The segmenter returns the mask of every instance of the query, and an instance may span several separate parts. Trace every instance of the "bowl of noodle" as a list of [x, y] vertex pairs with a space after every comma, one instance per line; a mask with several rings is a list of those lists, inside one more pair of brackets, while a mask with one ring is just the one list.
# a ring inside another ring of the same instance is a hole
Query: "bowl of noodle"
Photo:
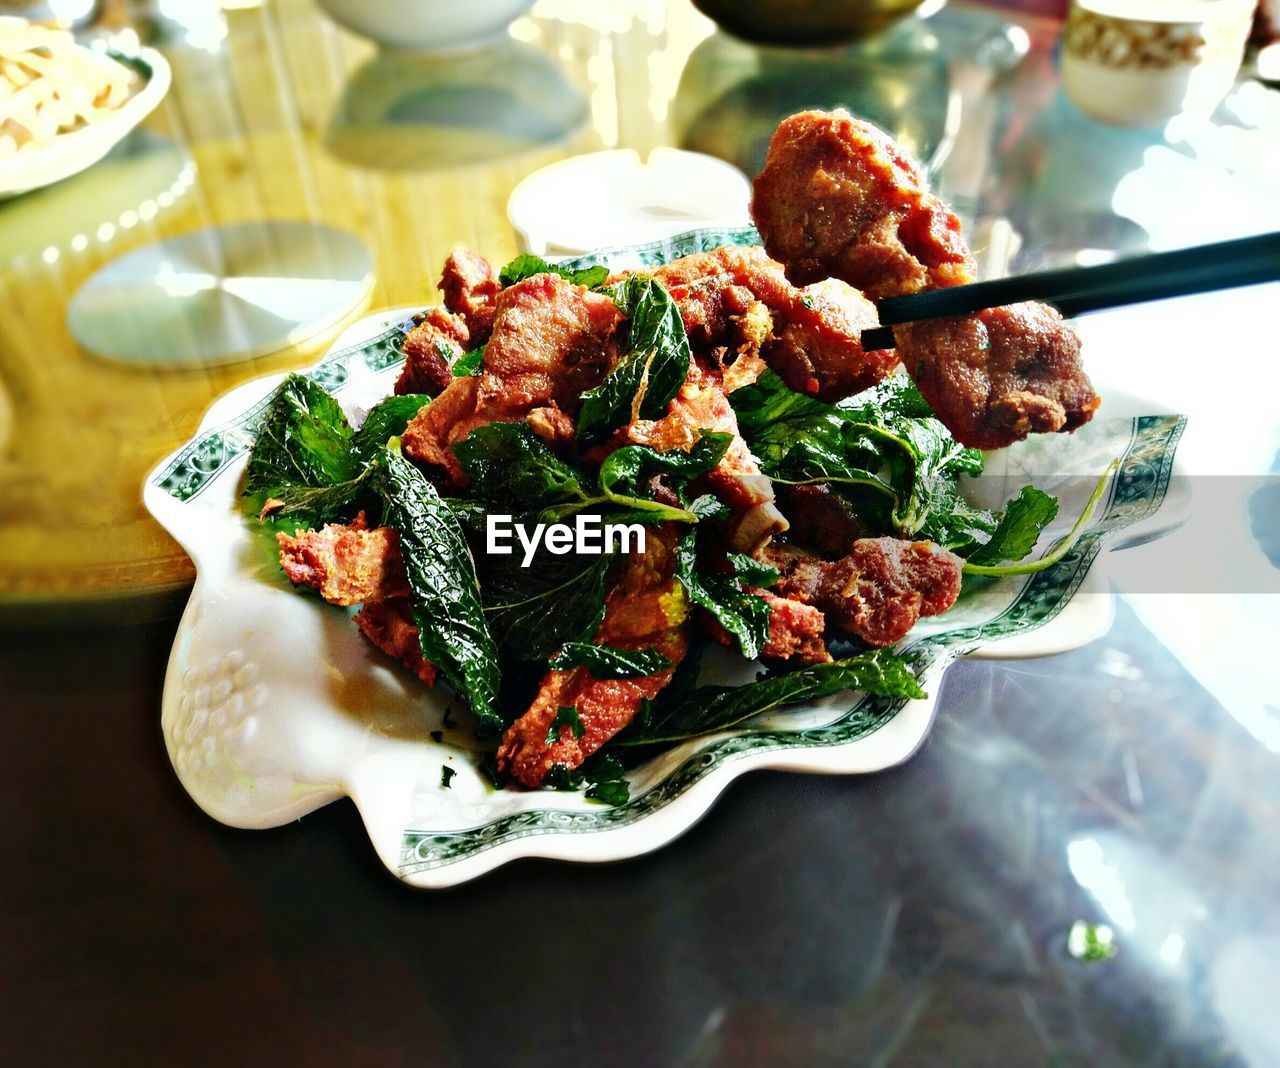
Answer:
[[154, 109], [170, 87], [170, 69], [160, 53], [145, 48], [130, 56], [80, 45], [71, 34], [17, 18], [0, 18], [0, 197], [9, 197], [55, 183], [92, 166]]

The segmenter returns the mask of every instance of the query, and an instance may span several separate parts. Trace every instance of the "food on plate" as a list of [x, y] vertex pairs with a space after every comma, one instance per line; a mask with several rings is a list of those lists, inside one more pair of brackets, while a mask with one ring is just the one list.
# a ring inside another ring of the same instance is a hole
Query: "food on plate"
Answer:
[[[763, 235], [782, 260], [757, 247], [715, 248], [642, 271], [557, 267], [525, 254], [498, 271], [476, 252], [455, 249], [443, 268], [444, 306], [420, 314], [404, 339], [405, 363], [392, 394], [366, 413], [348, 413], [312, 378], [288, 376], [266, 408], [245, 476], [251, 514], [274, 531], [284, 575], [337, 607], [361, 606], [353, 622], [371, 643], [426, 684], [448, 686], [473, 712], [477, 732], [492, 740], [492, 776], [512, 786], [578, 788], [609, 803], [626, 798], [623, 759], [731, 726], [775, 708], [853, 690], [898, 698], [923, 697], [908, 658], [892, 648], [922, 619], [951, 609], [968, 577], [1025, 573], [1049, 566], [1066, 552], [1095, 504], [1050, 555], [1027, 559], [1059, 508], [1055, 499], [1029, 485], [997, 512], [967, 502], [963, 481], [982, 472], [983, 454], [964, 443], [1069, 428], [1065, 419], [1008, 420], [996, 410], [1017, 393], [1022, 413], [1084, 380], [1070, 329], [1045, 308], [1003, 309], [920, 332], [897, 351], [864, 352], [859, 335], [877, 323], [875, 298], [963, 279], [971, 267], [953, 216], [925, 190], [914, 167], [884, 135], [851, 119], [807, 114], [784, 122], [754, 203]], [[733, 687], [699, 682], [703, 653], [719, 644], [766, 668], [755, 682]], [[831, 184], [829, 211], [851, 211], [849, 226], [806, 217], [821, 183]], [[825, 156], [791, 152], [817, 128]], [[1018, 368], [1016, 385], [995, 368], [1005, 360]], [[928, 371], [966, 364], [969, 377]], [[834, 176], [815, 178], [829, 157]]]
[[[960, 221], [929, 189], [917, 165], [880, 129], [839, 110], [802, 112], [785, 119], [773, 136], [765, 166], [754, 185], [753, 215], [769, 254], [777, 258], [799, 285], [831, 277], [855, 286], [871, 301], [975, 281], [973, 258], [963, 240]], [[1100, 402], [1080, 364], [1080, 341], [1055, 310], [1042, 304], [1023, 303], [962, 317], [896, 327], [897, 356], [939, 418], [963, 445], [997, 449], [1034, 433], [1075, 430], [1090, 419]], [[839, 384], [819, 375], [810, 391], [832, 400], [846, 394]]]
[[71, 33], [42, 26], [18, 17], [0, 17], [0, 160], [49, 144], [58, 136], [104, 120], [129, 100], [138, 79], [134, 72], [106, 54], [78, 45]]

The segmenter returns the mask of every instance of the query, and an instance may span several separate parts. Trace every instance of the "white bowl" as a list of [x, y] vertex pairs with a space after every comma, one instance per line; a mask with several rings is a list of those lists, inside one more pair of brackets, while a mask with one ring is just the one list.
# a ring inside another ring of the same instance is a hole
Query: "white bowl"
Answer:
[[452, 0], [318, 0], [320, 7], [333, 19], [349, 29], [389, 47], [417, 51], [439, 51], [470, 45], [499, 35], [513, 20], [532, 8], [533, 0], [468, 0], [464, 4]]
[[1242, 0], [1074, 0], [1065, 31], [1061, 62], [1062, 84], [1068, 96], [1081, 110], [1097, 120], [1116, 125], [1154, 125], [1181, 113], [1208, 117], [1235, 83], [1252, 20], [1253, 4]]
[[575, 156], [547, 166], [529, 175], [515, 187], [508, 201], [508, 216], [523, 251], [555, 257], [585, 254], [596, 248], [657, 240], [691, 230], [713, 226], [728, 229], [750, 225], [750, 181], [731, 163], [701, 153], [658, 147], [644, 161], [634, 149], [615, 149]]
[[171, 78], [170, 67], [162, 55], [151, 48], [143, 48], [135, 55], [121, 58], [146, 78], [145, 83], [115, 112], [92, 125], [60, 134], [43, 147], [26, 149], [0, 163], [0, 200], [50, 185], [85, 170], [100, 160], [156, 107], [169, 89]]

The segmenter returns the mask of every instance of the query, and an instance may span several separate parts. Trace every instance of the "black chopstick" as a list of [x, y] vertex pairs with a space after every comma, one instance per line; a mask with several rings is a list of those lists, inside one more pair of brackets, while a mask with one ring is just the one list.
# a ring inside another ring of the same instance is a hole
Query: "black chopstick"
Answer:
[[861, 333], [862, 348], [867, 351], [894, 347], [893, 325], [930, 319], [968, 315], [981, 310], [1026, 301], [1041, 301], [1052, 305], [1068, 318], [1107, 308], [1280, 280], [1280, 232], [1167, 252], [1140, 256], [1096, 266], [1065, 268], [933, 290], [883, 300], [878, 307], [881, 326]]

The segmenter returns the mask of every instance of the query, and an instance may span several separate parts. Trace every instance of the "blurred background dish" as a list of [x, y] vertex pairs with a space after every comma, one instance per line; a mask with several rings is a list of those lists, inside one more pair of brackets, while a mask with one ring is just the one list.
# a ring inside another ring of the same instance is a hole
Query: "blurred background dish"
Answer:
[[1206, 117], [1215, 110], [1235, 82], [1253, 22], [1255, 0], [1074, 0], [1064, 32], [1061, 66], [1062, 83], [1071, 101], [1092, 118], [1117, 125], [1152, 125], [1184, 112]]
[[383, 0], [318, 0], [320, 7], [336, 21], [349, 29], [391, 48], [421, 51], [439, 51], [470, 45], [498, 35], [516, 18], [528, 11], [533, 5], [533, 0]]
[[778, 45], [809, 45], [826, 46], [865, 38], [880, 32], [914, 11], [924, 17], [941, 8], [946, 0], [790, 0], [782, 4], [774, 0], [693, 0], [694, 5], [731, 34], [749, 41]]
[[100, 6], [99, 0], [0, 0], [0, 16], [18, 16], [34, 21], [45, 22], [74, 28], [89, 22], [95, 17]]
[[749, 225], [750, 184], [745, 174], [720, 159], [694, 152], [657, 147], [643, 162], [636, 150], [622, 149], [581, 155], [545, 167], [522, 181], [513, 191], [508, 203], [508, 215], [522, 250], [550, 256], [578, 255], [613, 246], [645, 242], [708, 226], [735, 227]]
[[[63, 64], [57, 53], [42, 57], [45, 72], [37, 74], [22, 64], [18, 54], [5, 48], [4, 41], [20, 41], [22, 20], [0, 18], [0, 63], [8, 74], [2, 79], [13, 94], [4, 98], [0, 119], [0, 199], [47, 186], [79, 172], [98, 162], [157, 106], [168, 91], [171, 79], [169, 64], [160, 53], [147, 47], [132, 54], [98, 52], [73, 43], [69, 34], [59, 34], [73, 55], [85, 56], [90, 65]], [[85, 92], [102, 95], [102, 89], [76, 84], [86, 71], [99, 67], [106, 61], [132, 79], [119, 91], [129, 95], [109, 107], [87, 106], [81, 98]], [[48, 80], [52, 88], [40, 94], [43, 104], [33, 109], [27, 101], [18, 104], [22, 93], [9, 78], [32, 79], [23, 90]], [[44, 51], [37, 40], [33, 46]]]
[[770, 48], [745, 42], [723, 33], [710, 35], [695, 48], [683, 70], [673, 105], [673, 117], [680, 146], [726, 159], [748, 175], [759, 172], [771, 137], [780, 119], [801, 109], [844, 107], [886, 129], [916, 158], [935, 170], [946, 153], [948, 131], [957, 119], [946, 54], [941, 51], [931, 21], [911, 18], [870, 40], [820, 51]]
[[561, 141], [586, 121], [587, 103], [553, 60], [537, 49], [513, 38], [503, 38], [490, 46], [471, 51], [429, 56], [400, 51], [382, 52], [368, 59], [347, 81], [326, 130], [325, 145], [340, 160], [366, 167], [391, 170], [432, 170], [512, 157], [532, 148]]

